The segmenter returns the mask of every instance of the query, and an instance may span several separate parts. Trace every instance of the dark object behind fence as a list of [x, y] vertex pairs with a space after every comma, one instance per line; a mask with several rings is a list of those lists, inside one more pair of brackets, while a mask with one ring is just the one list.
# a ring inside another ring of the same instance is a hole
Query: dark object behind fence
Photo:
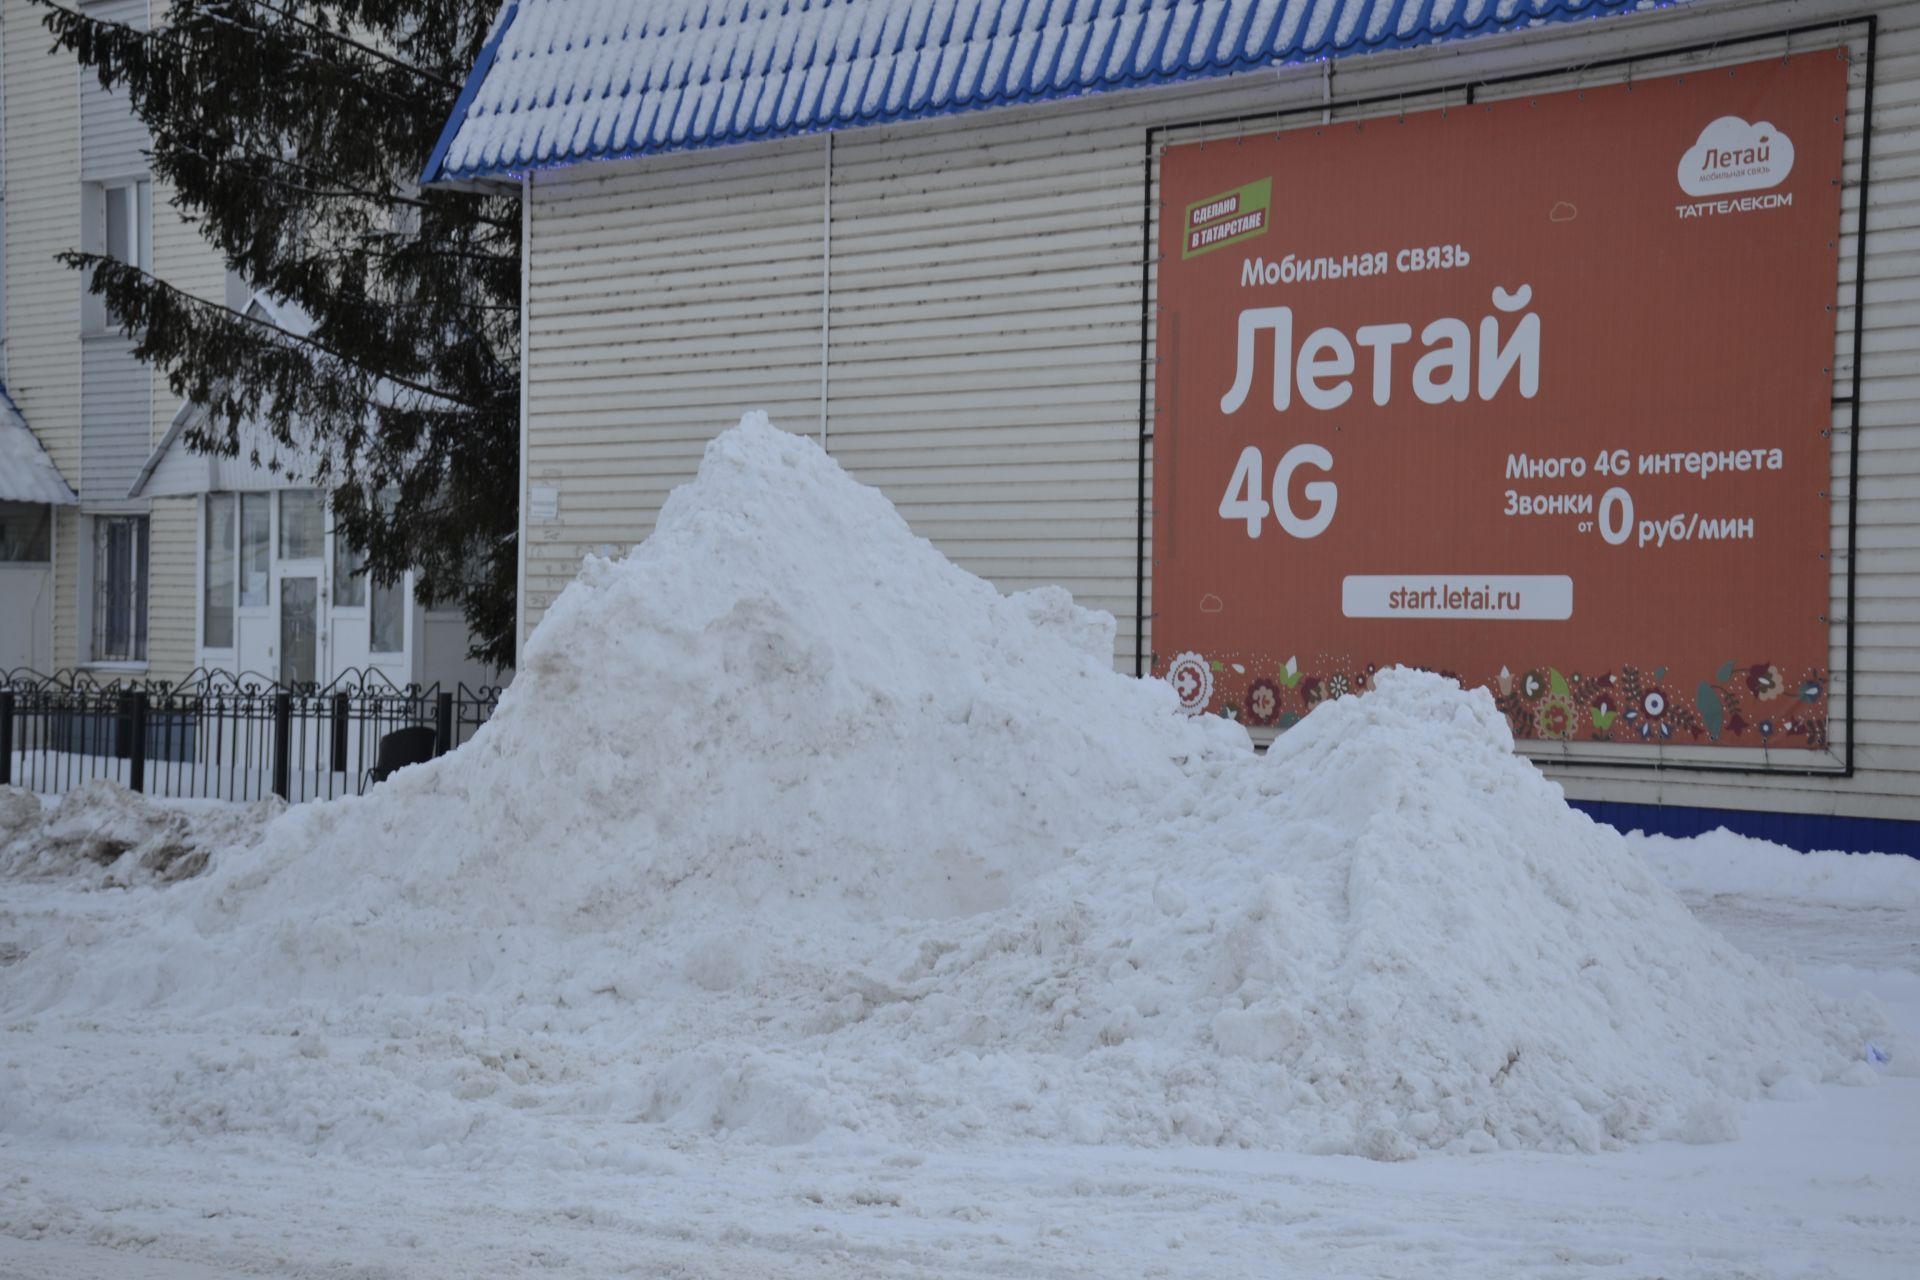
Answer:
[[407, 766], [426, 762], [440, 754], [438, 750], [439, 735], [438, 730], [417, 726], [389, 733], [380, 739], [377, 758], [372, 770], [371, 781], [375, 783], [383, 782], [396, 771]]
[[114, 778], [136, 791], [175, 797], [253, 801], [273, 794], [293, 802], [362, 792], [376, 780], [385, 740], [398, 735], [409, 745], [425, 742], [428, 758], [455, 749], [489, 719], [501, 694], [498, 687], [397, 686], [376, 671], [350, 671], [327, 685], [284, 686], [260, 676], [201, 670], [179, 682], [96, 682], [83, 673], [0, 672], [0, 784], [57, 794], [97, 778]]

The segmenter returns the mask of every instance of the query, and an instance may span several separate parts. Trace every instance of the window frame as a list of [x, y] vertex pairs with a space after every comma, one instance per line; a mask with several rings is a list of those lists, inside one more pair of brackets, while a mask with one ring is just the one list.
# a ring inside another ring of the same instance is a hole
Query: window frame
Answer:
[[[86, 598], [88, 666], [144, 668], [149, 662], [151, 590], [151, 517], [143, 512], [91, 515], [87, 544], [89, 568]], [[107, 531], [117, 524], [131, 527], [127, 559], [132, 579], [125, 592], [125, 651], [113, 647], [108, 615], [124, 607], [110, 596], [109, 565], [102, 562], [111, 559], [114, 552], [106, 545]]]
[[[383, 586], [369, 575], [367, 597], [368, 653], [375, 658], [397, 658], [408, 654], [408, 633], [412, 601], [408, 574], [403, 576], [390, 586]], [[397, 644], [389, 649], [379, 647], [380, 623], [385, 614], [384, 607], [379, 603], [384, 597], [398, 611], [392, 620], [396, 628]]]
[[[202, 494], [199, 580], [199, 649], [222, 654], [237, 653], [239, 622], [240, 540], [241, 493], [221, 489]], [[226, 520], [227, 554], [230, 558], [230, 576], [227, 586], [225, 608], [228, 638], [225, 644], [210, 643], [210, 627], [213, 611], [213, 596], [216, 585], [213, 579], [213, 538], [215, 531], [215, 500], [225, 500], [227, 507]]]
[[[109, 178], [86, 179], [82, 183], [82, 242], [88, 252], [108, 256], [144, 271], [151, 271], [152, 245], [151, 177], [143, 173]], [[82, 279], [82, 337], [114, 336], [122, 333], [107, 313], [104, 300], [91, 290], [91, 273]], [[120, 245], [110, 244], [109, 211], [116, 192], [125, 192], [131, 217]]]
[[363, 571], [366, 561], [364, 553], [353, 547], [339, 524], [329, 522], [331, 597], [329, 608], [334, 612], [368, 610], [370, 576]]
[[[10, 500], [0, 500], [0, 565], [27, 566], [50, 566], [53, 562], [53, 508], [47, 504]], [[9, 541], [8, 528], [15, 528], [25, 531]], [[42, 554], [24, 554], [37, 551]]]
[[[236, 611], [245, 610], [260, 611], [271, 610], [273, 603], [273, 566], [275, 562], [275, 532], [277, 517], [273, 491], [237, 491], [238, 500], [236, 534], [237, 569], [236, 574]], [[253, 548], [260, 554], [250, 561], [247, 515], [264, 509], [263, 539]], [[258, 599], [248, 600], [247, 595], [247, 575], [250, 567], [255, 565], [261, 570], [260, 593]]]

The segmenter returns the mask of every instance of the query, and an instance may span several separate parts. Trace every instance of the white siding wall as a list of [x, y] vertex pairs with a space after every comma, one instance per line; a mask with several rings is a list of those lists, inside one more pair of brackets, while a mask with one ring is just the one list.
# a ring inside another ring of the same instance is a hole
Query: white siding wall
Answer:
[[855, 475], [886, 490], [913, 526], [958, 562], [1010, 591], [1057, 581], [1085, 603], [1115, 613], [1131, 654], [1134, 611], [1139, 367], [1141, 132], [1125, 113], [1069, 112], [1038, 138], [1033, 121], [988, 115], [937, 131], [856, 131], [835, 144], [829, 447]]
[[[152, 591], [150, 600], [149, 665], [156, 678], [176, 678], [197, 665], [199, 527], [197, 498], [165, 498], [152, 502]], [[153, 271], [173, 285], [201, 297], [223, 302], [227, 275], [220, 256], [172, 206], [170, 189], [156, 180], [153, 192]], [[157, 369], [149, 371], [151, 412], [148, 449], [159, 445], [182, 402], [168, 389], [164, 375]]]
[[[833, 168], [828, 436], [831, 450], [863, 479], [884, 486], [919, 532], [1006, 589], [1057, 581], [1120, 618], [1120, 665], [1132, 667], [1145, 130], [1225, 117], [1242, 122], [1319, 105], [1328, 86], [1319, 67], [1227, 82], [838, 135]], [[527, 622], [534, 623], [587, 551], [643, 538], [666, 491], [692, 473], [702, 443], [747, 408], [765, 408], [792, 430], [819, 429], [823, 141], [806, 139], [649, 161], [599, 165], [535, 176], [530, 261], [528, 485], [560, 491], [558, 519], [529, 526]], [[1910, 2], [1883, 6], [1872, 186], [1860, 518], [1857, 776], [1846, 780], [1561, 769], [1573, 795], [1913, 818], [1920, 811], [1920, 378], [1912, 377], [1920, 325], [1920, 24]], [[1444, 88], [1540, 68], [1576, 66], [1865, 10], [1867, 6], [1799, 1], [1767, 5], [1734, 3], [1339, 63], [1330, 78], [1335, 117], [1431, 105]], [[1851, 257], [1838, 291], [1849, 379]], [[1861, 92], [1855, 88], [1850, 180], [1857, 185]], [[1838, 547], [1844, 549], [1845, 502], [1836, 509]], [[1391, 106], [1343, 106], [1390, 93]], [[1753, 45], [1718, 58], [1759, 56]]]
[[130, 501], [127, 495], [150, 450], [153, 387], [149, 370], [132, 356], [133, 340], [116, 333], [83, 337], [81, 422], [84, 447], [77, 487], [86, 512], [145, 510], [146, 503]]
[[[79, 75], [71, 60], [49, 57], [39, 11], [23, 4], [0, 4], [0, 21], [4, 21], [4, 102], [7, 215], [5, 231], [8, 383], [26, 418], [71, 485], [81, 478], [80, 403], [79, 282], [74, 272], [53, 260], [56, 253], [79, 244]], [[70, 507], [59, 512], [55, 584], [55, 665], [71, 665], [75, 651], [77, 519]]]
[[[536, 618], [575, 571], [582, 556], [604, 545], [623, 550], [645, 536], [667, 491], [692, 473], [706, 440], [748, 408], [764, 408], [782, 425], [807, 431], [816, 428], [819, 384], [822, 172], [818, 145], [675, 158], [655, 166], [655, 181], [637, 185], [627, 173], [585, 174], [567, 184], [565, 201], [535, 209], [529, 394], [542, 428], [529, 455], [529, 484], [559, 489], [559, 521], [530, 524], [527, 589], [530, 618]], [[633, 257], [609, 271], [607, 245], [634, 245]]]
[[[150, 142], [145, 126], [132, 114], [123, 95], [104, 91], [93, 73], [79, 71], [70, 54], [61, 53], [52, 56], [81, 78], [81, 159], [84, 176], [89, 179], [146, 175], [147, 164], [143, 154]], [[140, 28], [147, 27], [148, 0], [94, 0], [86, 6], [88, 16]], [[43, 30], [34, 50], [44, 57], [49, 41]]]
[[[128, 502], [126, 495], [150, 449], [153, 408], [150, 373], [131, 356], [132, 341], [116, 332], [83, 336], [81, 410], [84, 456], [78, 484], [83, 507], [88, 512], [144, 509]], [[106, 92], [93, 74], [76, 70], [68, 54], [45, 54], [43, 41], [42, 56], [66, 65], [78, 78], [82, 183], [147, 175], [148, 131], [131, 113], [123, 94]], [[146, 0], [102, 0], [88, 7], [90, 15], [143, 28], [147, 15]], [[81, 278], [69, 271], [69, 284], [78, 294]], [[79, 201], [79, 189], [68, 191], [69, 200]], [[23, 138], [16, 145], [33, 145]]]
[[[148, 135], [118, 95], [107, 94], [64, 53], [50, 53], [39, 10], [11, 2], [0, 9], [4, 30], [5, 154], [8, 385], [38, 435], [91, 511], [145, 511], [149, 504], [126, 501], [128, 486], [179, 406], [158, 374], [132, 360], [129, 341], [117, 335], [81, 338], [82, 279], [53, 255], [82, 245], [81, 197], [83, 181], [146, 175]], [[156, 677], [178, 677], [194, 665], [197, 516], [191, 499], [152, 503], [148, 673]], [[224, 296], [224, 270], [216, 255], [172, 209], [165, 188], [156, 185], [151, 197], [153, 271], [196, 294], [218, 300]], [[69, 508], [60, 513], [55, 573], [55, 666], [70, 667], [83, 658], [79, 588], [84, 522]], [[148, 0], [112, 0], [89, 5], [89, 13], [144, 26]]]
[[177, 679], [196, 666], [199, 499], [171, 498], [152, 502], [150, 524], [149, 673], [155, 679]]
[[[198, 498], [168, 498], [151, 503], [151, 586], [149, 610], [149, 671], [155, 678], [178, 678], [198, 665], [198, 633], [200, 530]], [[151, 271], [181, 289], [209, 300], [226, 301], [226, 273], [220, 256], [173, 207], [170, 187], [156, 179], [152, 187]], [[182, 401], [171, 393], [160, 370], [142, 368], [149, 381], [149, 411], [142, 463], [167, 431]], [[101, 122], [100, 137], [117, 139], [130, 128], [140, 148], [149, 145], [147, 134], [119, 103], [120, 118]], [[147, 0], [118, 0], [130, 10], [127, 21], [145, 22], [160, 6]], [[140, 160], [139, 172], [146, 172], [146, 160]]]

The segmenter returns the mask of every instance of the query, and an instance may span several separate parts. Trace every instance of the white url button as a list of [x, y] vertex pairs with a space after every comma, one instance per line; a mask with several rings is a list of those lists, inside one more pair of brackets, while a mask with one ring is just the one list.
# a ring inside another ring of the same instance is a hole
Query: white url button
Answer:
[[1350, 618], [1399, 618], [1527, 620], [1568, 620], [1573, 612], [1573, 582], [1568, 575], [1494, 575], [1463, 573], [1447, 575], [1357, 575], [1344, 577], [1342, 595], [1343, 615]]

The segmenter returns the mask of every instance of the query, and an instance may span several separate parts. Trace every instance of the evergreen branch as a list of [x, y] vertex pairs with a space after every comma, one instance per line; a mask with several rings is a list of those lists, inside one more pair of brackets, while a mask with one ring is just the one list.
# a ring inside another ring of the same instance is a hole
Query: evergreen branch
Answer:
[[501, 667], [513, 663], [517, 566], [520, 209], [510, 200], [420, 192], [409, 183], [504, 0], [151, 0], [153, 30], [103, 18], [84, 0], [34, 0], [57, 50], [123, 98], [151, 135], [154, 178], [173, 187], [173, 207], [235, 270], [299, 312], [298, 325], [282, 328], [269, 310], [221, 305], [103, 254], [65, 253], [59, 260], [92, 273], [86, 287], [135, 338], [133, 356], [163, 374], [170, 390], [206, 410], [184, 436], [192, 449], [245, 450], [240, 428], [250, 422], [282, 444], [320, 445], [328, 468], [317, 477], [343, 530], [380, 582], [411, 572], [419, 600], [460, 604], [476, 656]]
[[[440, 209], [441, 205], [425, 198], [405, 196], [396, 192], [382, 193], [363, 188], [321, 188], [270, 177], [250, 170], [250, 165], [279, 166], [316, 178], [329, 176], [321, 171], [297, 162], [256, 152], [246, 152], [231, 156], [215, 155], [181, 141], [172, 148], [181, 154], [194, 156], [206, 164], [238, 171], [285, 190], [324, 200], [361, 200], [433, 211]], [[518, 231], [517, 223], [476, 213], [471, 216], [474, 222], [502, 230]]]
[[461, 83], [445, 78], [348, 37], [343, 33], [326, 28], [262, 0], [243, 0], [252, 7], [267, 10], [289, 23], [303, 28], [318, 36], [349, 47], [368, 57], [381, 61], [448, 90], [456, 99], [464, 87]]
[[[53, 0], [27, 0], [49, 11], [42, 23], [56, 38], [56, 47], [63, 45], [78, 53], [77, 37], [71, 34], [74, 29], [85, 28], [93, 32], [114, 32], [136, 44], [167, 48], [186, 58], [203, 52], [177, 36], [173, 27], [165, 27], [158, 31], [84, 13]], [[314, 58], [314, 64], [337, 74], [342, 82], [364, 92], [378, 93], [401, 109], [416, 110], [420, 105], [393, 89], [344, 72], [337, 64]], [[230, 19], [222, 19], [202, 11], [204, 17], [253, 34], [262, 40], [278, 39], [277, 33], [264, 26], [244, 27]], [[125, 77], [110, 66], [95, 62], [94, 66], [104, 88], [112, 88], [114, 81]], [[425, 79], [431, 79], [430, 73], [398, 61], [392, 64], [402, 70]]]
[[[178, 305], [222, 315], [261, 331], [274, 340], [298, 344], [344, 366], [357, 369], [401, 388], [478, 413], [490, 412], [489, 407], [391, 372], [369, 368], [339, 350], [308, 335], [297, 334], [270, 322], [187, 292], [152, 274], [104, 254], [66, 252], [57, 256], [65, 264], [85, 272], [105, 267], [124, 277], [135, 277], [140, 284], [167, 295]], [[132, 281], [125, 281], [119, 288], [129, 288]]]

